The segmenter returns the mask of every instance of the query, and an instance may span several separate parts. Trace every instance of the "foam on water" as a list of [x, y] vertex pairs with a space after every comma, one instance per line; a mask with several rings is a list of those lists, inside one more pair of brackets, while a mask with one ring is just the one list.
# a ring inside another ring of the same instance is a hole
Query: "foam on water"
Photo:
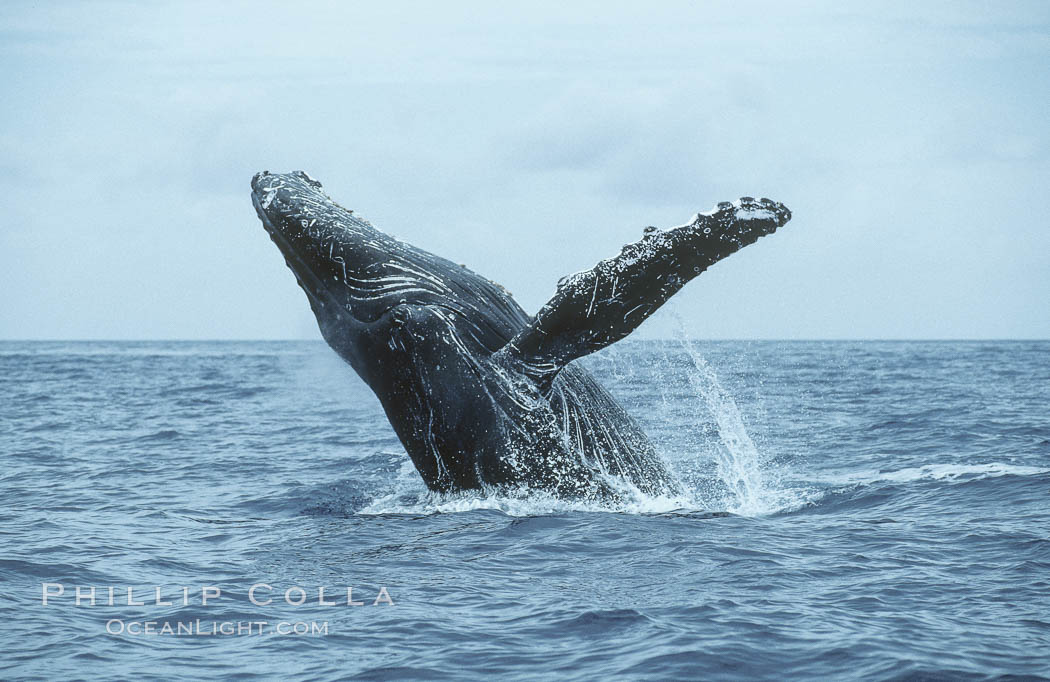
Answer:
[[874, 470], [851, 472], [842, 474], [821, 476], [818, 481], [835, 485], [869, 485], [881, 482], [906, 483], [924, 481], [960, 482], [1011, 475], [1016, 476], [1029, 476], [1050, 473], [1050, 468], [1044, 468], [994, 462], [985, 464], [934, 464], [888, 471]]
[[411, 462], [406, 460], [400, 468], [392, 491], [373, 500], [357, 513], [365, 515], [390, 514], [431, 514], [464, 512], [480, 510], [498, 510], [510, 516], [519, 517], [572, 512], [611, 512], [641, 514], [664, 513], [674, 511], [698, 511], [693, 499], [685, 497], [650, 496], [634, 488], [628, 490], [617, 480], [609, 479], [613, 484], [620, 483], [618, 489], [622, 496], [619, 500], [561, 499], [546, 492], [528, 489], [491, 491], [467, 491], [456, 493], [436, 493], [425, 488]]
[[575, 512], [606, 512], [640, 514], [699, 511], [685, 498], [641, 496], [627, 501], [613, 502], [598, 500], [567, 500], [558, 498], [547, 493], [525, 489], [518, 494], [514, 492], [494, 493], [441, 493], [427, 492], [407, 499], [404, 495], [391, 494], [377, 499], [357, 513], [365, 515], [390, 514], [429, 514], [467, 512], [481, 510], [496, 510], [513, 517], [524, 517]]

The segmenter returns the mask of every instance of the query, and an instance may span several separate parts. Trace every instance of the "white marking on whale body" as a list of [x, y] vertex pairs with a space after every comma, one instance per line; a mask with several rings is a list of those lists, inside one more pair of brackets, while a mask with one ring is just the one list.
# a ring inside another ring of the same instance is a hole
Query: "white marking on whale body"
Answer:
[[450, 292], [449, 288], [440, 278], [436, 277], [429, 273], [411, 267], [404, 263], [390, 262], [387, 267], [394, 268], [428, 281], [437, 286], [441, 291]]
[[593, 311], [598, 286], [599, 282], [599, 278], [595, 277], [594, 285], [591, 300], [585, 317], [590, 317]]
[[747, 207], [741, 207], [736, 211], [735, 216], [737, 220], [771, 220], [775, 219], [775, 215], [772, 211], [763, 208]]

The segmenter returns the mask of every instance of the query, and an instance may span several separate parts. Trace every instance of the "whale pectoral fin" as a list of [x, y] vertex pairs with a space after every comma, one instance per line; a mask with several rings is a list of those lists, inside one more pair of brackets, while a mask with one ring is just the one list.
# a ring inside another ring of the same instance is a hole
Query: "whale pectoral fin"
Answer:
[[698, 214], [691, 223], [663, 231], [648, 227], [641, 241], [626, 245], [616, 257], [600, 261], [594, 268], [562, 279], [553, 298], [544, 305], [532, 321], [495, 354], [496, 358], [531, 377], [545, 390], [561, 368], [573, 360], [601, 349], [627, 336], [689, 281], [716, 262], [785, 224], [792, 215], [783, 204], [766, 199], [756, 200], [745, 197], [736, 202], [722, 202], [711, 212]]

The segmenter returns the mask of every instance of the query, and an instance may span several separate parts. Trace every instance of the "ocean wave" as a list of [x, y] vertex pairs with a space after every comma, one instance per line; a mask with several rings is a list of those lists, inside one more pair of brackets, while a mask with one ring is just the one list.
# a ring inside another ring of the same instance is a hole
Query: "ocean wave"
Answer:
[[833, 485], [869, 485], [883, 482], [896, 483], [906, 483], [922, 481], [945, 481], [949, 482], [966, 481], [1004, 476], [1029, 476], [1050, 473], [1050, 468], [1046, 468], [994, 462], [983, 464], [932, 464], [889, 471], [877, 470], [869, 470], [822, 476], [816, 482]]

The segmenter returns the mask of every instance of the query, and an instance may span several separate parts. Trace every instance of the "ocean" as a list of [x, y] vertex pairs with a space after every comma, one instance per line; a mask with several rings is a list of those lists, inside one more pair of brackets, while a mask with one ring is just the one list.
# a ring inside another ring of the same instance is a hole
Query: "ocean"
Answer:
[[0, 342], [0, 679], [466, 679], [1050, 679], [1050, 342], [733, 342], [625, 341], [583, 361], [638, 420], [690, 492], [680, 499], [632, 499], [609, 506], [536, 497], [428, 494], [369, 389], [321, 342]]

